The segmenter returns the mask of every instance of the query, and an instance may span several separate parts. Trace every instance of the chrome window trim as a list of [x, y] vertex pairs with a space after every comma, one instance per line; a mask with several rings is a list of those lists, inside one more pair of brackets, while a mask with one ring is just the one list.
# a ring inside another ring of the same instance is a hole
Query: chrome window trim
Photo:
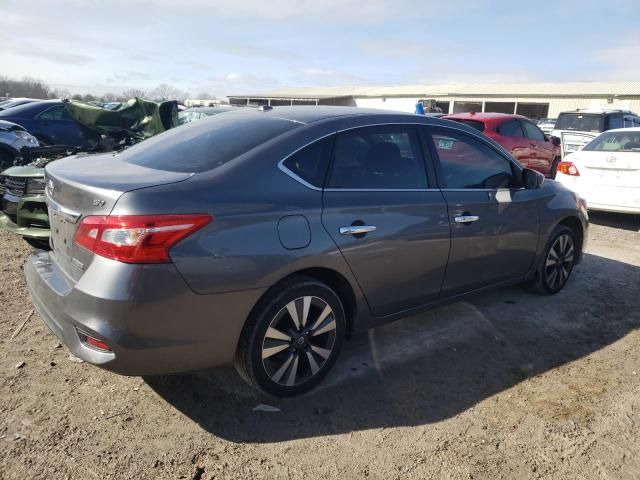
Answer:
[[[285, 166], [284, 162], [292, 156], [307, 147], [330, 136], [356, 129], [381, 126], [394, 126], [392, 125], [417, 126], [454, 130], [471, 136], [491, 148], [495, 148], [492, 144], [488, 142], [475, 132], [470, 132], [453, 126], [445, 125], [445, 126], [424, 122], [386, 122], [382, 123], [368, 124], [349, 127], [334, 131], [317, 138], [309, 142], [290, 153], [278, 162], [278, 169], [291, 178], [309, 189], [316, 191], [359, 191], [364, 192], [397, 191], [417, 192], [418, 191], [472, 191], [472, 189], [441, 189], [437, 188], [433, 189], [429, 188], [425, 189], [359, 189], [323, 188], [313, 185], [303, 179]], [[508, 157], [501, 155], [506, 160], [513, 164], [516, 168], [521, 169], [513, 160]], [[476, 189], [479, 191], [494, 191], [497, 189]], [[455, 125], [457, 122], [450, 121]]]

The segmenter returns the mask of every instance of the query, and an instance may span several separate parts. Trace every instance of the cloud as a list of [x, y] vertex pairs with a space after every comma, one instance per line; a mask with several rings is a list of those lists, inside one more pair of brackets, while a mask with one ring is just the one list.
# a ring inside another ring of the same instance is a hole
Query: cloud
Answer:
[[216, 53], [235, 56], [245, 58], [256, 58], [282, 60], [290, 60], [300, 58], [300, 55], [283, 49], [262, 46], [246, 45], [235, 43], [221, 43], [210, 48]]
[[622, 80], [637, 80], [640, 76], [640, 64], [637, 60], [640, 55], [640, 31], [636, 32], [630, 32], [622, 36], [617, 46], [597, 50], [591, 55], [595, 61], [604, 66], [598, 76], [603, 79]]
[[79, 54], [61, 52], [39, 46], [38, 47], [24, 43], [7, 43], [3, 42], [3, 48], [5, 48], [13, 54], [17, 54], [22, 56], [33, 57], [52, 63], [59, 63], [73, 65], [84, 65], [89, 63], [94, 59], [88, 56]]
[[425, 57], [432, 52], [432, 48], [424, 42], [416, 42], [409, 39], [391, 38], [378, 38], [376, 39], [368, 39], [356, 44], [356, 49], [368, 56], [374, 57], [397, 58], [402, 59], [415, 57], [422, 61], [426, 61]]
[[145, 80], [149, 80], [153, 78], [149, 73], [136, 71], [123, 71], [121, 72], [114, 72], [113, 76], [116, 81], [128, 81]]
[[350, 85], [369, 83], [363, 78], [344, 71], [328, 68], [324, 68], [312, 66], [298, 66], [295, 70], [298, 74], [298, 80], [304, 84], [312, 84], [320, 86], [325, 85], [337, 85], [352, 84]]

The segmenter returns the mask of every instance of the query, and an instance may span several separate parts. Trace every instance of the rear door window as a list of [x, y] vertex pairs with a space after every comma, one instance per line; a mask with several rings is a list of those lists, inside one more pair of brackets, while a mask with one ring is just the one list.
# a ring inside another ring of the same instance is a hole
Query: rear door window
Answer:
[[544, 141], [545, 139], [544, 135], [541, 130], [532, 123], [527, 121], [521, 121], [523, 129], [527, 138], [538, 141]]
[[416, 128], [412, 126], [395, 126], [369, 127], [359, 128], [338, 134], [335, 143], [333, 165], [327, 187], [345, 189], [427, 189], [427, 179], [425, 165]]
[[496, 127], [496, 131], [501, 135], [509, 137], [524, 137], [523, 129], [519, 121], [515, 120], [508, 120]]
[[443, 188], [454, 189], [494, 189], [515, 187], [515, 182], [512, 163], [491, 147], [468, 136], [449, 130], [442, 129], [432, 132], [432, 140], [439, 160], [443, 183]]
[[48, 109], [38, 115], [38, 118], [42, 119], [51, 120], [69, 120], [71, 119], [66, 110], [65, 106], [55, 106]]

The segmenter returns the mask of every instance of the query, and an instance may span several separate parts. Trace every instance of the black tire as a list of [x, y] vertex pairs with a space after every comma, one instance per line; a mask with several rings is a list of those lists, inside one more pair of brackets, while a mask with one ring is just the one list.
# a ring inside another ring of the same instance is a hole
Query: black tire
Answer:
[[550, 178], [555, 180], [557, 172], [557, 168], [561, 158], [562, 157], [558, 156], [556, 157], [555, 157], [552, 163], [550, 172], [549, 177]]
[[42, 240], [33, 238], [23, 237], [24, 240], [32, 247], [36, 249], [47, 250], [47, 251], [51, 250], [48, 240]]
[[543, 295], [554, 295], [563, 289], [570, 277], [578, 254], [576, 240], [576, 235], [574, 231], [567, 226], [559, 225], [554, 229], [549, 238], [545, 247], [544, 253], [540, 259], [539, 264], [534, 277], [527, 285], [528, 288], [536, 293]]
[[[319, 383], [329, 371], [335, 362], [344, 341], [346, 320], [342, 302], [336, 293], [326, 285], [312, 278], [302, 276], [293, 278], [277, 287], [258, 303], [243, 329], [236, 356], [236, 368], [241, 376], [252, 386], [268, 394], [280, 397], [294, 396], [306, 392]], [[302, 325], [297, 327], [294, 314]]]

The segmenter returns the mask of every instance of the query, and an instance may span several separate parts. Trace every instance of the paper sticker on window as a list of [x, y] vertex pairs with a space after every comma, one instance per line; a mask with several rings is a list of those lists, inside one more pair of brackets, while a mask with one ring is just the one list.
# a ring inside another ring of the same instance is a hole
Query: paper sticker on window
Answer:
[[454, 141], [451, 139], [439, 139], [438, 142], [438, 148], [442, 150], [451, 150], [453, 149]]

